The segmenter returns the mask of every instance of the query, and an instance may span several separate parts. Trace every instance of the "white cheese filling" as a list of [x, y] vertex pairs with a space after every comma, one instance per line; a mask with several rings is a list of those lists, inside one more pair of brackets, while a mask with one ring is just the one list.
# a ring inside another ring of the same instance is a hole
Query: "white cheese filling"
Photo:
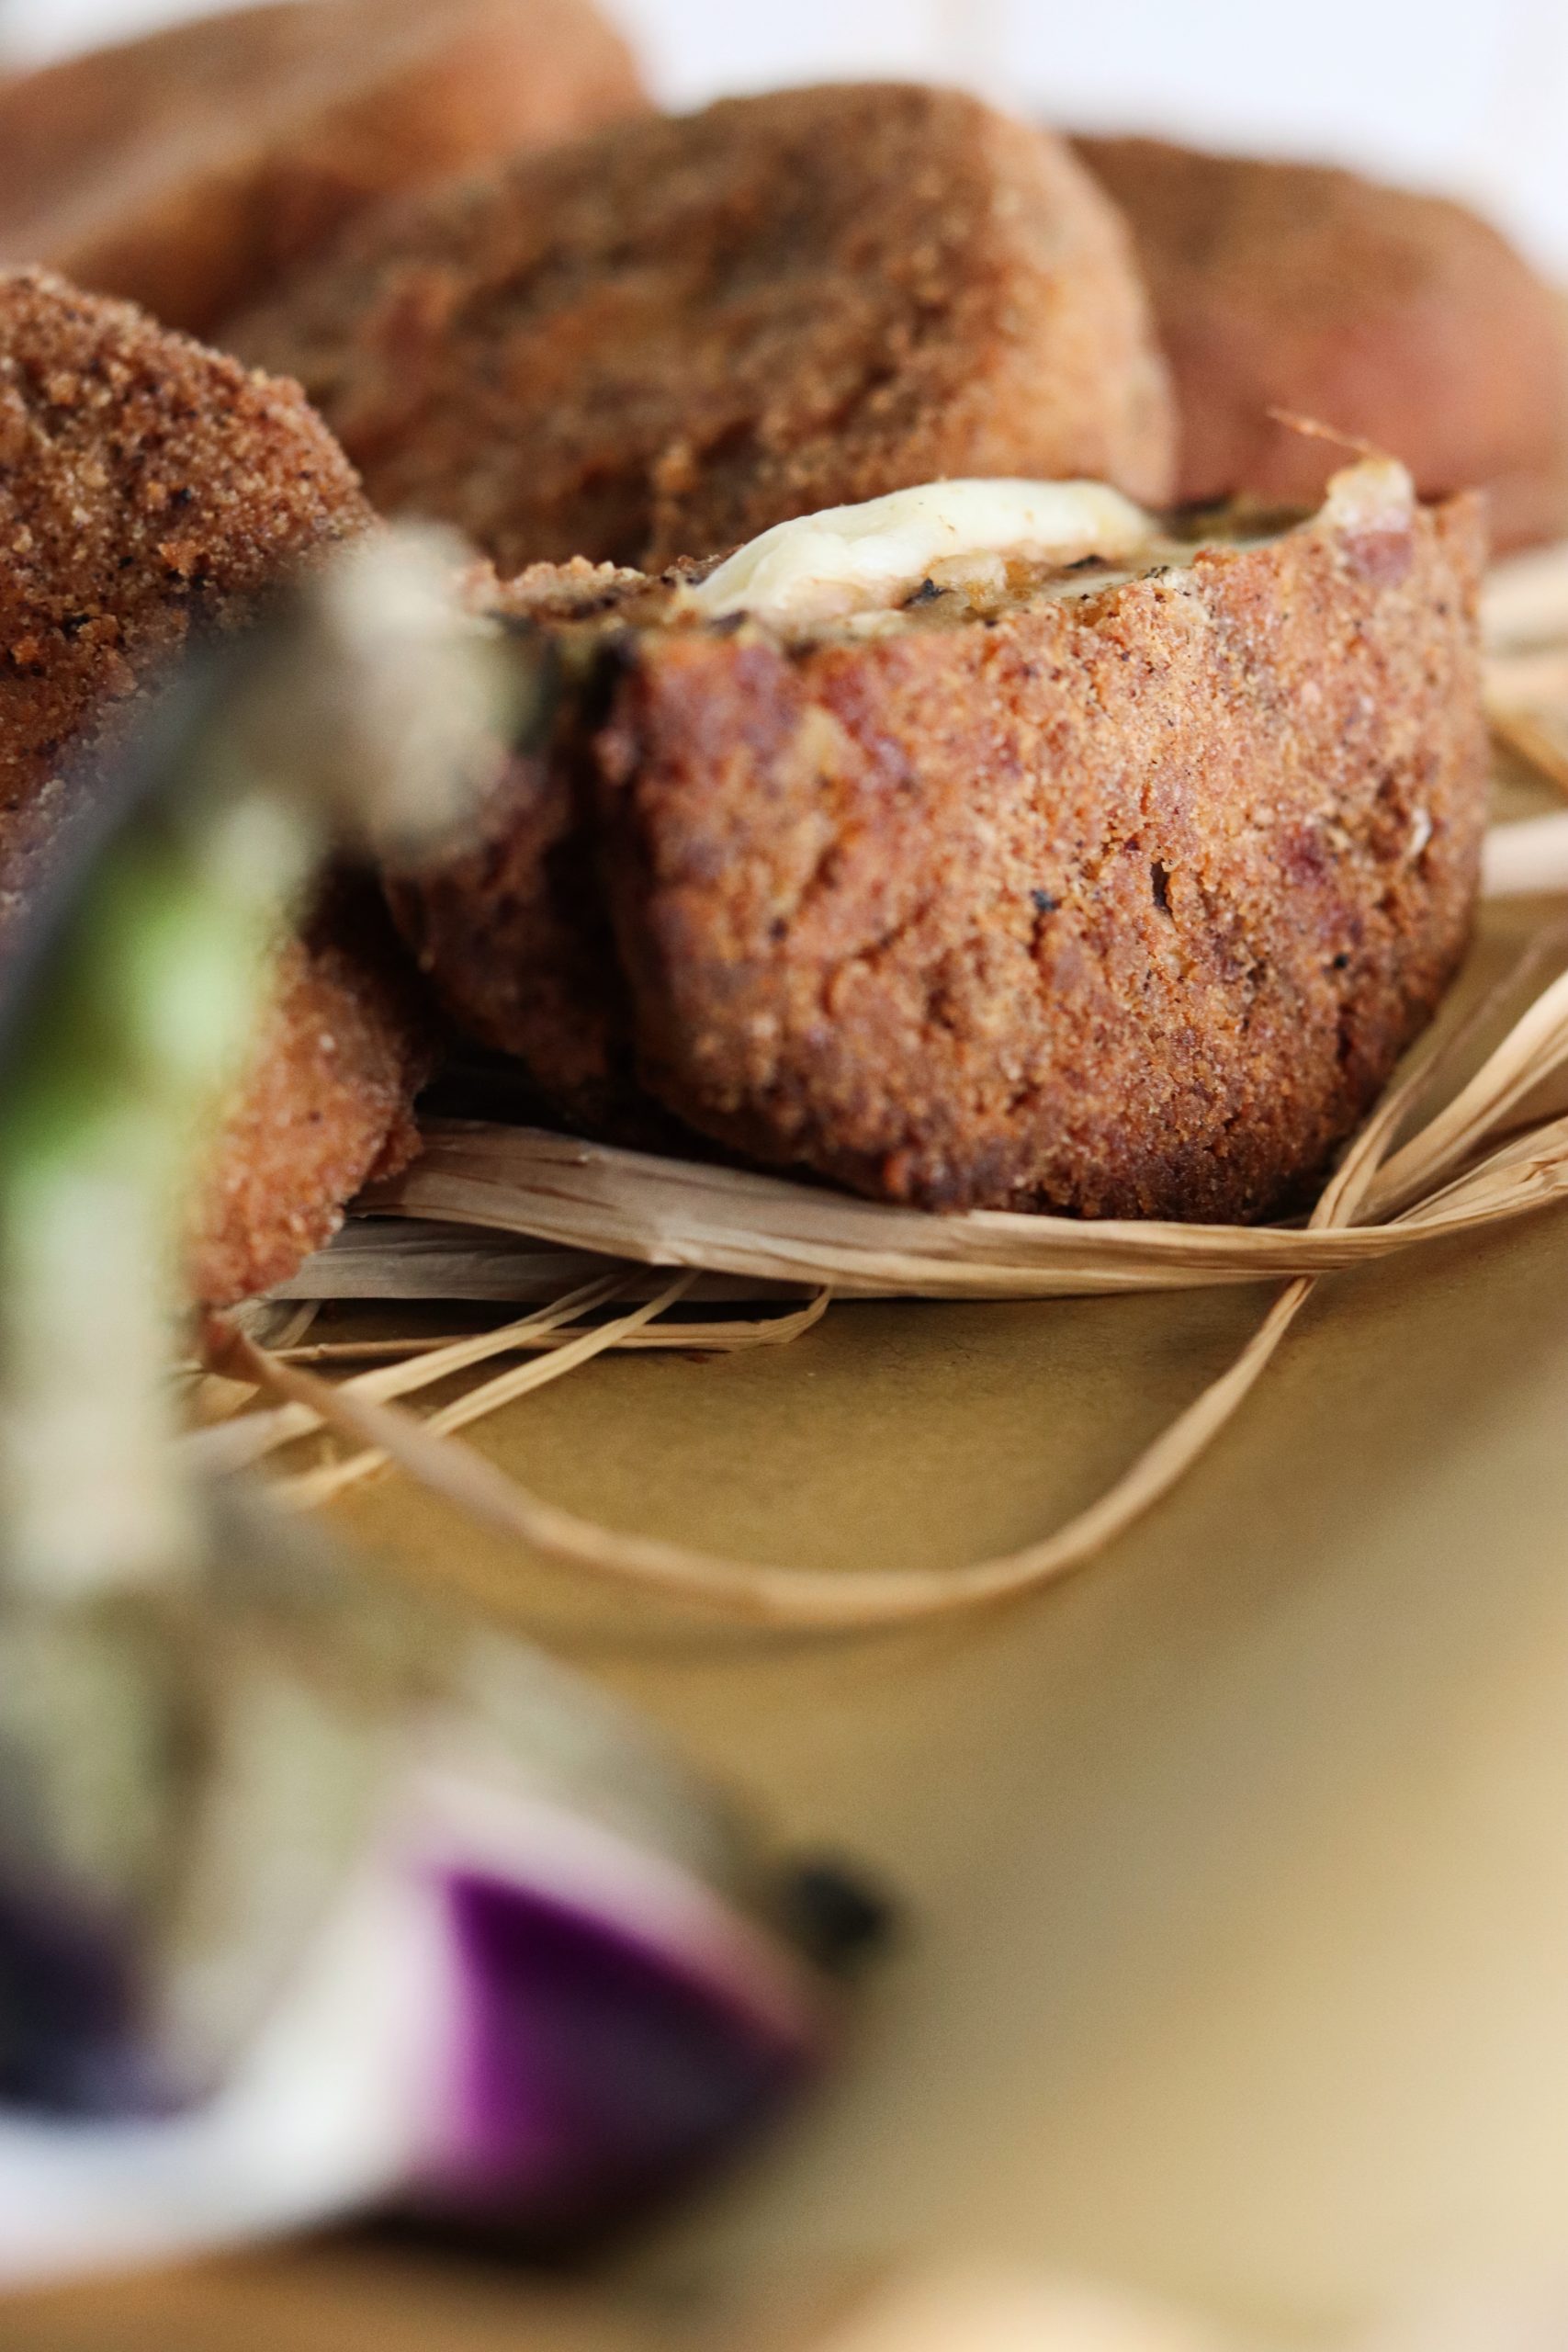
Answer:
[[1120, 564], [1160, 548], [1159, 524], [1122, 493], [1100, 482], [972, 479], [931, 483], [779, 524], [736, 551], [688, 593], [688, 606], [709, 619], [741, 610], [775, 625], [813, 624], [898, 605], [944, 568], [979, 558], [1014, 558], [1066, 567], [1091, 558]]
[[1374, 529], [1406, 520], [1416, 502], [1413, 479], [1405, 467], [1396, 459], [1371, 455], [1336, 472], [1330, 479], [1322, 513], [1325, 523], [1352, 530]]

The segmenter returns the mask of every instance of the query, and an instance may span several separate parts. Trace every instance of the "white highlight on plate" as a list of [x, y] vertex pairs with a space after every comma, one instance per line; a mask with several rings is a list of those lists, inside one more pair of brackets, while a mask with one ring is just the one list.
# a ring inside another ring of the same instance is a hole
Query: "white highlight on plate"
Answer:
[[383, 1864], [369, 1863], [345, 1889], [289, 1988], [222, 2090], [208, 2103], [165, 2119], [89, 2121], [9, 2113], [0, 2119], [0, 2291], [104, 2270], [181, 2258], [294, 2229], [374, 2201], [407, 2178], [431, 2098], [448, 1969], [446, 1921], [429, 1891]]

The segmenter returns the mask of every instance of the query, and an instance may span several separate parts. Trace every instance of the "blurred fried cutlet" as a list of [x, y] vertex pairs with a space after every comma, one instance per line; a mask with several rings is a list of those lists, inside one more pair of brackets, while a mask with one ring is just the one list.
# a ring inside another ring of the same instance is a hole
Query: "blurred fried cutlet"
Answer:
[[1273, 407], [1303, 415], [1404, 459], [1428, 497], [1476, 485], [1488, 491], [1494, 547], [1504, 550], [1568, 532], [1568, 324], [1561, 300], [1493, 227], [1455, 203], [1377, 184], [1343, 170], [1210, 154], [1141, 138], [1080, 139], [1077, 151], [1129, 218], [1178, 389], [1181, 425], [1180, 496], [1204, 502], [1245, 491], [1286, 501], [1313, 499], [1340, 457], [1269, 416]]
[[0, 255], [53, 266], [85, 287], [138, 300], [166, 323], [202, 333], [325, 243], [367, 205], [485, 160], [568, 138], [647, 104], [626, 47], [587, 0], [279, 0], [187, 23], [0, 82]]
[[0, 273], [0, 939], [9, 901], [28, 888], [77, 801], [92, 791], [92, 754], [126, 729], [192, 633], [232, 628], [249, 618], [262, 592], [372, 521], [351, 466], [294, 387], [271, 381], [160, 327], [129, 305], [85, 295], [44, 272]]
[[1168, 385], [1122, 223], [1062, 144], [952, 91], [870, 84], [829, 86], [726, 101], [691, 117], [648, 119], [378, 213], [226, 334], [236, 350], [301, 381], [356, 462], [379, 509], [456, 523], [507, 572], [536, 559], [586, 557], [658, 567], [678, 556], [722, 549], [784, 518], [946, 475], [1093, 476], [1156, 500], [1169, 490], [1173, 430]]
[[702, 1135], [763, 1162], [807, 1168], [873, 1197], [939, 1209], [989, 1207], [1211, 1220], [1259, 1217], [1296, 1204], [1437, 1003], [1468, 936], [1488, 790], [1474, 606], [1484, 550], [1478, 500], [1424, 509], [1389, 461], [1343, 473], [1317, 517], [1231, 543], [1167, 537], [1115, 562], [1043, 566], [982, 553], [837, 618], [795, 619], [685, 583], [543, 566], [502, 592], [502, 609], [551, 651], [563, 684], [554, 747], [515, 766], [464, 849], [390, 880], [393, 909], [459, 1027], [526, 1062], [572, 1123], [618, 1126], [639, 1089]]
[[[351, 467], [294, 387], [275, 383], [158, 326], [130, 305], [85, 295], [40, 272], [0, 274], [0, 968], [10, 931], [93, 800], [103, 762], [151, 701], [188, 641], [243, 626], [266, 593], [372, 523]], [[226, 1136], [220, 1178], [201, 1216], [199, 1262], [207, 1296], [228, 1297], [321, 1238], [374, 1164], [406, 1146], [408, 1107], [422, 1047], [365, 915], [341, 916], [335, 900], [301, 944], [287, 950], [272, 1037]]]
[[305, 1257], [326, 1242], [341, 1223], [344, 1205], [370, 1179], [399, 1171], [417, 1150], [412, 1100], [430, 1073], [430, 1026], [384, 911], [368, 889], [338, 885], [300, 937], [285, 944], [272, 1012], [249, 1071], [231, 1104], [198, 1193], [186, 1270], [195, 1296], [213, 1305], [228, 1304], [265, 1292], [292, 1274]]

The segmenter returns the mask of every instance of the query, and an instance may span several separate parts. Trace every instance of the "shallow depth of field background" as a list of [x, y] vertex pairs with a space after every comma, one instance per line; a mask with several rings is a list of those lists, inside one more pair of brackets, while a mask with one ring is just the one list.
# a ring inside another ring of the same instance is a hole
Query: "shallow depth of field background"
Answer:
[[[783, 82], [882, 74], [960, 80], [1017, 108], [1072, 125], [1165, 129], [1215, 143], [1341, 159], [1467, 196], [1512, 229], [1538, 257], [1568, 275], [1568, 0], [1315, 0], [1308, 10], [1269, 0], [601, 0], [637, 41], [659, 95], [673, 105]], [[44, 57], [209, 7], [213, 0], [0, 0], [0, 37], [14, 56]]]

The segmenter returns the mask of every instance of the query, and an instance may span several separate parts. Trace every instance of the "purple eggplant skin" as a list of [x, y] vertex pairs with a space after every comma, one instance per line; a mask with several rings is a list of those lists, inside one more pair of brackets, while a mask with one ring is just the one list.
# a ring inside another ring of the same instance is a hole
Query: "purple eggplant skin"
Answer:
[[0, 1579], [0, 2107], [62, 2119], [122, 2120], [174, 2113], [217, 2091], [289, 1977], [369, 1829], [398, 1702], [417, 1681], [400, 1657], [412, 1644], [391, 1607], [302, 1531], [227, 1491], [213, 1506], [205, 1556], [173, 1589], [125, 1589], [55, 1603]]
[[457, 2048], [452, 2150], [418, 2200], [426, 2208], [473, 2224], [525, 2225], [533, 2242], [569, 2246], [620, 2229], [702, 2174], [799, 2093], [822, 2064], [821, 2007], [785, 2016], [775, 2003], [749, 2000], [742, 1984], [720, 1982], [687, 1953], [638, 1934], [633, 1923], [574, 1905], [528, 1884], [461, 1871], [445, 1888], [466, 2006]]
[[[131, 2216], [177, 2238], [180, 2195], [208, 2216], [278, 2211], [277, 2181], [260, 2182], [280, 2119], [320, 2127], [319, 2091], [339, 2086], [352, 2129], [311, 2194], [351, 2201], [429, 2175], [441, 2192], [540, 2233], [605, 2225], [715, 2155], [805, 2076], [819, 2030], [800, 1971], [742, 1910], [728, 1864], [753, 1849], [720, 1804], [604, 1700], [445, 1599], [367, 1572], [237, 1488], [201, 1488], [175, 1448], [164, 1383], [170, 1335], [156, 1267], [176, 1246], [182, 1160], [254, 1026], [282, 903], [302, 888], [334, 813], [367, 842], [457, 821], [492, 776], [538, 680], [535, 658], [476, 624], [446, 583], [446, 556], [418, 561], [389, 538], [312, 608], [283, 609], [141, 741], [90, 864], [46, 912], [28, 985], [0, 1008], [0, 2098], [28, 2116], [2, 2153], [21, 2167], [51, 2143], [39, 2182], [69, 2243], [81, 2184], [130, 2184]], [[445, 1816], [430, 1797], [433, 1846], [411, 1829], [423, 1747], [443, 1747]], [[386, 1931], [331, 1968], [367, 1888], [395, 1898], [370, 1921]], [[547, 1866], [582, 1862], [589, 1844], [604, 1867], [589, 1896], [564, 1898]], [[550, 1800], [566, 1826], [530, 1845]], [[231, 2169], [203, 2196], [214, 2149]]]
[[169, 1849], [189, 1819], [183, 1786], [198, 1721], [182, 1659], [179, 1614], [157, 1597], [113, 1596], [55, 1609], [23, 1592], [0, 1596], [0, 2104], [74, 2118], [168, 2112], [181, 2098], [151, 2029], [150, 1922], [168, 1881]]
[[170, 2089], [150, 2060], [144, 2035], [142, 1989], [125, 1921], [101, 1914], [53, 1889], [15, 1875], [0, 1886], [0, 2106], [64, 2117], [155, 2114], [168, 2109]]
[[436, 1924], [425, 1991], [385, 2051], [387, 2076], [408, 2083], [407, 2146], [388, 2151], [407, 2207], [559, 2247], [619, 2229], [724, 2156], [811, 2079], [830, 2042], [833, 1997], [824, 1979], [765, 1926], [755, 1853], [736, 1820], [601, 1696], [526, 1648], [360, 1569], [304, 1528], [228, 1489], [212, 1502], [206, 1550], [182, 1594], [125, 1593], [56, 1611], [0, 1594], [0, 2105], [92, 2125], [198, 2106], [222, 2086], [362, 1860], [400, 1878]]

